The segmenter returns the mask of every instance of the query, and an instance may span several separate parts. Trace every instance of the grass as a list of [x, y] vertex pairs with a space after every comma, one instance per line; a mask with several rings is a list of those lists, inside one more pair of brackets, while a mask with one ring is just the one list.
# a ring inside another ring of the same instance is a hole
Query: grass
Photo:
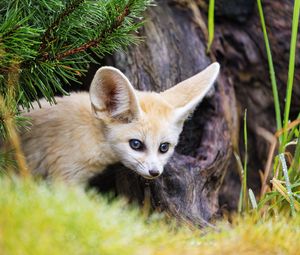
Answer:
[[290, 207], [291, 209], [291, 213], [294, 217], [295, 216], [295, 212], [294, 199], [293, 195], [290, 181], [288, 173], [287, 165], [284, 154], [283, 153], [279, 155], [280, 160], [282, 165], [282, 168], [284, 176], [285, 182], [287, 193], [289, 200]]
[[243, 203], [246, 210], [248, 210], [248, 204], [247, 199], [248, 201], [247, 190], [247, 173], [248, 155], [248, 147], [247, 130], [247, 110], [245, 110], [244, 117], [244, 139], [245, 151], [243, 171], [242, 185], [243, 189], [243, 199], [244, 203]]
[[[299, 193], [300, 189], [300, 149], [299, 140], [300, 120], [299, 122], [300, 112], [297, 119], [291, 122], [289, 118], [293, 85], [297, 43], [298, 29], [300, 6], [300, 0], [295, 0], [294, 5], [292, 27], [291, 35], [290, 52], [287, 86], [284, 107], [284, 117], [282, 122], [276, 77], [272, 56], [261, 0], [257, 0], [257, 5], [263, 33], [269, 68], [273, 94], [275, 114], [277, 127], [277, 131], [273, 138], [275, 143], [271, 144], [268, 162], [265, 171], [261, 175], [263, 181], [262, 186], [261, 195], [258, 199], [258, 210], [254, 211], [264, 217], [268, 217], [268, 215], [277, 215], [278, 213], [287, 212], [294, 216], [300, 211]], [[244, 118], [244, 139], [245, 151], [244, 168], [242, 165], [239, 155], [236, 156], [241, 174], [241, 188], [239, 208], [239, 212], [248, 211], [248, 205], [251, 204], [256, 208], [256, 200], [250, 190], [246, 197], [247, 183], [247, 177], [246, 173], [247, 167], [247, 135], [246, 122]], [[271, 164], [273, 161], [273, 177], [269, 176]], [[266, 185], [266, 180], [271, 178], [269, 185]], [[278, 155], [274, 154], [276, 147], [278, 150]], [[294, 148], [290, 149], [292, 145]]]
[[[272, 88], [277, 131], [273, 139], [277, 142], [271, 145], [268, 162], [265, 170], [262, 174], [262, 188], [261, 195], [258, 202], [260, 208], [263, 208], [263, 211], [272, 211], [271, 214], [275, 213], [274, 210], [279, 210], [285, 209], [288, 202], [291, 215], [295, 215], [293, 202], [299, 203], [300, 175], [300, 146], [299, 141], [300, 121], [300, 111], [298, 118], [294, 121], [290, 121], [289, 116], [291, 104], [294, 77], [297, 42], [300, 7], [300, 0], [295, 0], [294, 3], [289, 60], [288, 76], [283, 119], [281, 115], [280, 102], [275, 71], [270, 43], [268, 38], [267, 27], [265, 21], [262, 3], [261, 0], [257, 0], [257, 6], [261, 24], [266, 51]], [[247, 166], [248, 162], [247, 149], [247, 143], [246, 111], [245, 110], [244, 127], [244, 134], [245, 156], [243, 164], [239, 154], [236, 150], [234, 153], [240, 175], [241, 185], [240, 197], [238, 207], [238, 212], [240, 213], [250, 210], [249, 205], [256, 207], [256, 199], [252, 191], [247, 189]], [[209, 52], [214, 36], [214, 10], [215, 0], [210, 0], [208, 10], [208, 42], [207, 51]], [[266, 185], [266, 180], [270, 179], [269, 170], [273, 164], [273, 177], [269, 185]], [[288, 147], [292, 144], [295, 144], [294, 155], [292, 155], [291, 151]], [[278, 161], [281, 154], [281, 159], [287, 156], [290, 162], [283, 161]], [[276, 147], [278, 150], [279, 156], [275, 154]], [[290, 179], [294, 181], [290, 184]], [[265, 192], [267, 188], [270, 192]], [[265, 209], [266, 205], [269, 209]]]
[[[286, 98], [284, 116], [284, 128], [286, 129], [288, 125], [291, 102], [292, 93], [294, 77], [295, 62], [296, 54], [297, 42], [298, 30], [299, 18], [300, 4], [300, 0], [295, 0], [294, 5], [293, 13], [292, 28], [291, 36], [290, 49], [289, 67], [288, 72], [288, 78], [287, 85]], [[283, 144], [285, 144], [287, 139], [288, 133], [284, 131], [283, 140]]]
[[261, 0], [257, 0], [257, 5], [261, 22], [261, 25], [263, 33], [265, 44], [268, 62], [269, 67], [270, 77], [272, 88], [274, 102], [274, 106], [276, 117], [277, 130], [279, 130], [282, 128], [282, 124], [280, 108], [280, 107], [277, 84], [275, 72], [272, 55], [266, 27]]
[[214, 36], [214, 16], [215, 0], [209, 0], [208, 15], [208, 34], [207, 51], [209, 54], [210, 50], [210, 49], [213, 42]]
[[0, 180], [1, 191], [0, 196], [0, 248], [1, 254], [8, 255], [34, 255], [87, 254], [144, 254], [148, 255], [157, 254], [165, 255], [178, 254], [264, 254], [296, 254], [300, 248], [300, 214], [291, 221], [289, 217], [281, 215], [276, 218], [270, 218], [263, 221], [256, 214], [246, 215], [242, 218], [236, 215], [232, 224], [222, 221], [217, 224], [216, 229], [192, 230], [182, 227], [176, 227], [163, 219], [159, 214], [147, 219], [140, 215], [138, 208], [130, 207], [122, 200], [110, 202], [106, 198], [87, 192], [77, 187], [69, 187], [65, 185], [40, 183], [22, 179], [9, 179], [3, 176]]
[[130, 208], [121, 200], [110, 202], [105, 198], [86, 193], [83, 189], [63, 186], [58, 184], [50, 186], [45, 183], [36, 183], [30, 180], [16, 180], [12, 181], [5, 178], [0, 181], [1, 190], [0, 199], [0, 248], [1, 254], [41, 254], [45, 255], [50, 254], [142, 254], [153, 254], [154, 248], [162, 251], [172, 247], [182, 253], [189, 242], [184, 235], [189, 233], [183, 229], [182, 232], [174, 235], [168, 225], [158, 226], [154, 220], [152, 224], [147, 224], [138, 212], [137, 208]]

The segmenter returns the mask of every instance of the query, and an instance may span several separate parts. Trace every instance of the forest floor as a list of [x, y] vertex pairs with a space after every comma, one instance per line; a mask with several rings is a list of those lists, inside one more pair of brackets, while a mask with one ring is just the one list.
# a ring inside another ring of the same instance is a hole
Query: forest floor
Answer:
[[87, 192], [80, 188], [57, 184], [48, 184], [44, 182], [35, 182], [31, 180], [9, 179], [3, 176], [0, 180], [1, 191], [0, 196], [0, 253], [4, 255], [28, 254], [32, 255], [39, 254], [45, 255], [68, 254], [110, 254], [114, 255], [139, 254], [147, 255], [154, 254], [166, 255], [171, 254], [255, 254], [299, 254], [300, 248], [300, 215], [293, 218], [281, 215], [264, 220], [254, 213], [242, 216], [236, 216], [231, 224], [221, 219], [214, 228], [210, 227], [202, 230], [192, 230], [186, 227], [179, 227], [167, 221], [160, 214], [154, 214], [149, 219], [142, 215], [139, 208], [128, 204], [123, 200], [112, 200], [91, 192]]

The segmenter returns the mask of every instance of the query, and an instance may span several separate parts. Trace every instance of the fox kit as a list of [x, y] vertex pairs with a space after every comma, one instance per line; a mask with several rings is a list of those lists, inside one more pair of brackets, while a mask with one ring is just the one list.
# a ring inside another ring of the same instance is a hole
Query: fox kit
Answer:
[[183, 123], [211, 88], [219, 72], [219, 63], [214, 63], [203, 71], [192, 77], [161, 93], [136, 91], [124, 74], [112, 67], [102, 67], [96, 73], [91, 84], [89, 93], [75, 93], [68, 97], [56, 98], [57, 104], [51, 107], [46, 101], [42, 100], [40, 109], [35, 102], [33, 111], [22, 114], [30, 118], [32, 125], [29, 130], [21, 134], [22, 147], [30, 169], [36, 174], [75, 183], [85, 183], [89, 178], [105, 169], [108, 165], [119, 162], [138, 174], [149, 179], [157, 177], [162, 173], [164, 167], [174, 150], [183, 127]]

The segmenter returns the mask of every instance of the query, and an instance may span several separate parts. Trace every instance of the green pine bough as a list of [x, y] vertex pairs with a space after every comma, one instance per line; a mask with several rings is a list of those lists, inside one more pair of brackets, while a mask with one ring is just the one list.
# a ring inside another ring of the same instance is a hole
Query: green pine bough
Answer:
[[137, 43], [139, 40], [134, 33], [143, 23], [141, 16], [146, 7], [151, 4], [151, 0], [71, 0], [67, 1], [57, 0], [48, 1], [38, 0], [25, 0], [19, 1], [9, 0], [0, 2], [0, 92], [5, 98], [9, 85], [9, 76], [17, 76], [17, 84], [15, 84], [15, 97], [19, 104], [26, 108], [30, 108], [32, 100], [37, 100], [40, 94], [52, 103], [55, 92], [65, 93], [62, 87], [62, 83], [67, 83], [71, 80], [77, 81], [80, 76], [87, 70], [89, 63], [96, 61], [95, 56], [102, 57], [115, 51], [122, 49], [132, 43]]

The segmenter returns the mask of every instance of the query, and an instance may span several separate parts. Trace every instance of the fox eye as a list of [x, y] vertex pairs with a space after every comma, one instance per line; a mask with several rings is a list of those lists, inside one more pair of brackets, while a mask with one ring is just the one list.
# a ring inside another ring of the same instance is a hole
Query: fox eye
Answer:
[[171, 144], [168, 143], [161, 143], [159, 147], [159, 151], [162, 153], [166, 153], [169, 149], [169, 145]]
[[129, 139], [129, 144], [132, 149], [135, 150], [140, 151], [144, 149], [144, 145], [140, 140], [136, 139], [131, 139], [130, 141]]

